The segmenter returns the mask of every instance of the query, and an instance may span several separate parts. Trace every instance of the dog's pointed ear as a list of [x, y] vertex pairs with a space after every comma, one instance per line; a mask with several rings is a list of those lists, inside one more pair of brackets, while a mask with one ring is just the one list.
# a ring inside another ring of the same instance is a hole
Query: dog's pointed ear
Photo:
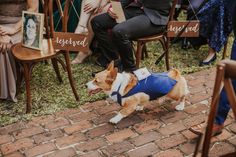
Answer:
[[114, 67], [112, 71], [110, 71], [111, 78], [114, 79], [116, 78], [118, 72], [118, 68], [115, 67], [115, 69]]
[[111, 61], [107, 68], [108, 71], [112, 71], [114, 68], [114, 61]]
[[118, 72], [118, 68], [113, 68], [108, 74], [106, 79], [105, 82], [111, 85], [112, 85], [112, 84], [116, 78]]

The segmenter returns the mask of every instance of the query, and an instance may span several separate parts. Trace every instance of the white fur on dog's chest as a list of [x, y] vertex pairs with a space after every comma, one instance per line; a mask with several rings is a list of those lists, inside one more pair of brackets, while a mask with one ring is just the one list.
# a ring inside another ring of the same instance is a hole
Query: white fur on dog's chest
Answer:
[[118, 93], [122, 96], [124, 96], [124, 92], [125, 88], [128, 84], [130, 80], [130, 74], [128, 73], [122, 72], [124, 73], [118, 73], [116, 78], [112, 85], [111, 90], [108, 94], [111, 99], [116, 102], [117, 102], [117, 95], [114, 95], [112, 96], [113, 91], [114, 92], [120, 92]]

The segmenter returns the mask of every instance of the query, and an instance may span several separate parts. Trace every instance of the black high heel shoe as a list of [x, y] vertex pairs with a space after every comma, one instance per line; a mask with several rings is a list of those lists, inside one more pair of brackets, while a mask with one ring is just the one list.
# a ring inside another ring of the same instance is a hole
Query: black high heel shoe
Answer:
[[202, 66], [209, 65], [214, 62], [217, 58], [216, 52], [213, 57], [208, 61], [201, 61], [199, 64], [199, 66]]

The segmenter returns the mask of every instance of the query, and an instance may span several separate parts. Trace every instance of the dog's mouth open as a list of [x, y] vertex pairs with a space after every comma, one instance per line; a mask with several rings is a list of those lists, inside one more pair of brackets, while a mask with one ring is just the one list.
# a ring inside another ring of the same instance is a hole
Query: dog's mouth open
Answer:
[[90, 90], [89, 91], [89, 95], [91, 95], [99, 93], [102, 89], [100, 88], [96, 88], [98, 89]]
[[91, 81], [86, 84], [88, 91], [89, 95], [96, 94], [102, 90], [102, 88], [98, 87], [100, 86], [95, 85], [93, 81]]

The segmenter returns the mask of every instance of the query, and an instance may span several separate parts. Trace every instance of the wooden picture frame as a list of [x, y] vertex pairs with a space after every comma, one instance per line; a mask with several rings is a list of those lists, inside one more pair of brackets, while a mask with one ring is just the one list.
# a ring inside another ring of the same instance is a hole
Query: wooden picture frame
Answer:
[[38, 13], [33, 12], [23, 11], [22, 16], [22, 44], [25, 48], [26, 47], [38, 50], [42, 50], [43, 31], [44, 23], [44, 14]]

